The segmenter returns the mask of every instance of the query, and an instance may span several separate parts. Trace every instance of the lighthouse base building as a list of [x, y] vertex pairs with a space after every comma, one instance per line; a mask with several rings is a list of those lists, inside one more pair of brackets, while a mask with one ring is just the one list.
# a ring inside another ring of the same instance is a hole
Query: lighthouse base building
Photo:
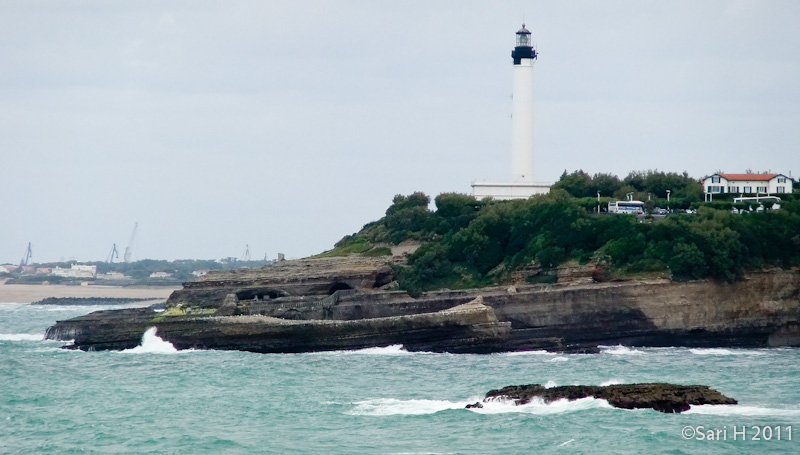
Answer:
[[472, 183], [473, 195], [476, 199], [483, 199], [489, 197], [498, 200], [525, 199], [535, 195], [548, 194], [550, 189], [550, 185], [545, 183], [524, 183], [476, 181]]
[[511, 179], [507, 182], [494, 182], [476, 181], [472, 184], [473, 196], [479, 199], [489, 197], [502, 200], [513, 199], [524, 199], [536, 195], [549, 193], [549, 184], [534, 182], [534, 143], [533, 66], [538, 54], [531, 44], [531, 33], [523, 25], [516, 35], [516, 46], [512, 52], [513, 64], [512, 136], [511, 165]]

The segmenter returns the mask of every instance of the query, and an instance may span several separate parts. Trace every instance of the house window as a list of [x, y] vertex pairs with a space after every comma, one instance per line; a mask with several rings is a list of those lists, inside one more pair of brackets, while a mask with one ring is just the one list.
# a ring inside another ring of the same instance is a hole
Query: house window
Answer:
[[786, 183], [786, 178], [779, 177], [777, 181], [777, 183]]
[[778, 186], [777, 189], [777, 193], [785, 193], [786, 188], [783, 186]]
[[720, 176], [714, 176], [710, 179], [712, 179], [712, 183], [720, 183], [721, 180]]
[[738, 193], [739, 191], [739, 187], [733, 186], [729, 186], [728, 188], [728, 192], [731, 193]]
[[760, 186], [762, 187], [757, 187], [757, 192], [762, 193], [767, 193], [767, 187], [765, 186]]
[[708, 186], [707, 189], [707, 193], [721, 193], [724, 191], [724, 187], [720, 186]]
[[750, 186], [745, 186], [743, 192], [744, 193], [752, 193], [752, 187]]

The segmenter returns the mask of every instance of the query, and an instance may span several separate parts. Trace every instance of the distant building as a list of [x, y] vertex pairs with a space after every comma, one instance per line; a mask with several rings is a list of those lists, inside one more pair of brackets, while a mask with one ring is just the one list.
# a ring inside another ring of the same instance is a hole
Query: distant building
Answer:
[[47, 267], [40, 267], [36, 269], [36, 273], [39, 274], [50, 274], [52, 273], [52, 269]]
[[172, 274], [171, 273], [163, 272], [152, 272], [149, 277], [152, 278], [167, 278], [172, 277]]
[[793, 179], [783, 174], [765, 173], [752, 173], [738, 174], [716, 173], [704, 178], [703, 181], [704, 192], [711, 194], [725, 193], [746, 194], [774, 194], [791, 193], [793, 188]]
[[196, 277], [200, 277], [208, 274], [211, 271], [208, 269], [202, 269], [200, 270], [196, 270], [192, 272], [192, 275]]
[[52, 270], [51, 274], [57, 276], [72, 278], [94, 278], [97, 274], [97, 267], [94, 265], [88, 265], [72, 264], [70, 268], [68, 269], [57, 266]]
[[9, 265], [0, 265], [0, 273], [10, 273], [18, 268], [17, 266]]
[[129, 279], [131, 278], [119, 272], [117, 272], [111, 271], [113, 272], [108, 272], [104, 274], [100, 275], [97, 276], [98, 279], [109, 280], [118, 280]]

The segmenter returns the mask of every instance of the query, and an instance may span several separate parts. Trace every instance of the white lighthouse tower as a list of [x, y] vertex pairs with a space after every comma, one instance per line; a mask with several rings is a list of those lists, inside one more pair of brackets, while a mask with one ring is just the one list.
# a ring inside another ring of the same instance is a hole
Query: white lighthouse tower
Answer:
[[509, 182], [472, 182], [473, 196], [479, 199], [486, 197], [497, 199], [522, 199], [538, 194], [545, 194], [549, 192], [549, 185], [542, 183], [534, 183], [534, 106], [533, 102], [534, 92], [534, 63], [538, 55], [532, 45], [531, 32], [523, 26], [516, 34], [516, 45], [511, 54], [513, 61], [512, 133], [511, 150], [511, 178]]

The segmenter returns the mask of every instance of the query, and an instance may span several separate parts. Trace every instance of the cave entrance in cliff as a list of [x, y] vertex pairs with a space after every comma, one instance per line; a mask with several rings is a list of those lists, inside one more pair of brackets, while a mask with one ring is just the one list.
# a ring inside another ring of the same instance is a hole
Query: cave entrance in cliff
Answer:
[[246, 289], [248, 290], [243, 290], [236, 293], [237, 299], [241, 301], [246, 300], [266, 300], [275, 299], [281, 297], [285, 295], [282, 291], [271, 289]]
[[353, 289], [353, 287], [343, 282], [335, 282], [329, 287], [328, 291], [328, 295], [331, 295], [337, 291], [342, 290], [349, 290]]

